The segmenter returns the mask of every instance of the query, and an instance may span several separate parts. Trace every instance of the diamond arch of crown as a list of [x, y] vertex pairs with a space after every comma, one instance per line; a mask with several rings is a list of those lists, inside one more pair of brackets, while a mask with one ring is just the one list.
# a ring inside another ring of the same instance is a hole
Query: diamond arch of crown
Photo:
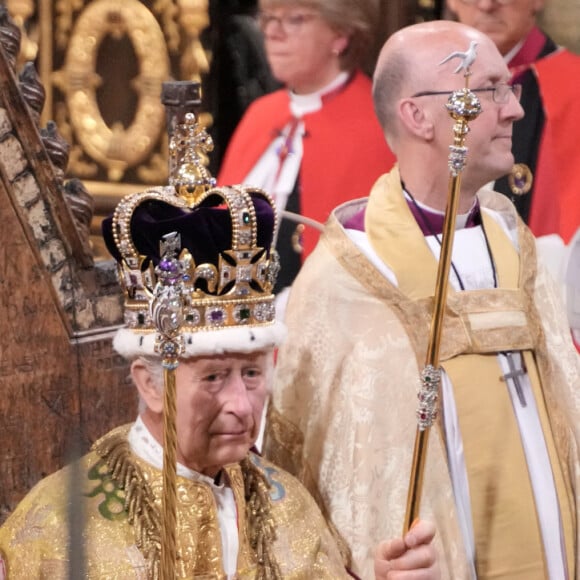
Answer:
[[[216, 205], [225, 205], [231, 217], [232, 247], [220, 253], [217, 266], [211, 263], [196, 264], [187, 249], [182, 249], [179, 257], [184, 273], [181, 292], [184, 297], [184, 328], [189, 331], [210, 330], [220, 327], [233, 327], [246, 324], [251, 326], [274, 322], [275, 314], [273, 288], [279, 268], [277, 253], [257, 246], [257, 218], [252, 198], [257, 197], [263, 199], [272, 207], [275, 221], [274, 228], [278, 226], [274, 202], [268, 194], [257, 188], [247, 188], [239, 186], [214, 188], [205, 192], [192, 203], [177, 195], [174, 186], [164, 186], [128, 196], [118, 204], [113, 217], [112, 229], [114, 242], [122, 258], [119, 267], [121, 282], [125, 292], [125, 323], [129, 328], [146, 331], [154, 331], [155, 327], [151, 313], [151, 306], [158, 281], [154, 266], [149, 256], [141, 255], [136, 247], [131, 235], [131, 220], [141, 204], [151, 200], [165, 203], [184, 210], [193, 209], [214, 196]], [[205, 282], [200, 286], [200, 279]]]

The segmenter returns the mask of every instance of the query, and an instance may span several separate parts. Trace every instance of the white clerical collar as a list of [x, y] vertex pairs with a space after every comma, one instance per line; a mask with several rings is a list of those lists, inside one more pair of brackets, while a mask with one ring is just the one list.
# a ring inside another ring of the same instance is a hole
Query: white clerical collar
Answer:
[[516, 55], [522, 47], [526, 39], [527, 38], [525, 38], [520, 41], [507, 53], [503, 56], [504, 61], [505, 61], [508, 65], [511, 61]]
[[345, 71], [341, 71], [328, 85], [317, 91], [309, 94], [299, 94], [289, 91], [290, 101], [290, 109], [292, 114], [296, 117], [301, 117], [306, 114], [314, 112], [322, 108], [322, 97], [338, 88], [342, 85], [346, 83], [349, 77], [349, 73]]
[[[128, 434], [128, 441], [132, 451], [140, 458], [159, 470], [163, 468], [163, 449], [145, 425], [139, 415]], [[223, 483], [216, 485], [213, 478], [204, 475], [189, 468], [178, 462], [176, 469], [179, 476], [192, 480], [196, 480], [207, 484], [214, 488], [220, 489], [224, 487]]]

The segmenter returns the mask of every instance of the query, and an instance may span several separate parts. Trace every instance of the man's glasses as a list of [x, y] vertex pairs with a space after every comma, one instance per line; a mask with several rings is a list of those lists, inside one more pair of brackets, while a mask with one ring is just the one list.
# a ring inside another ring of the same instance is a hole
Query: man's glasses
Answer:
[[[520, 100], [522, 92], [522, 84], [512, 84], [502, 83], [491, 87], [473, 89], [469, 89], [474, 93], [490, 93], [494, 102], [500, 104], [506, 104], [509, 100], [510, 94], [513, 94], [518, 101]], [[450, 95], [455, 91], [423, 91], [412, 95], [412, 98], [436, 95]]]
[[286, 35], [297, 34], [305, 23], [318, 17], [319, 15], [315, 13], [310, 13], [294, 12], [278, 16], [268, 12], [260, 12], [258, 15], [258, 23], [263, 33], [269, 25], [274, 22], [279, 26]]

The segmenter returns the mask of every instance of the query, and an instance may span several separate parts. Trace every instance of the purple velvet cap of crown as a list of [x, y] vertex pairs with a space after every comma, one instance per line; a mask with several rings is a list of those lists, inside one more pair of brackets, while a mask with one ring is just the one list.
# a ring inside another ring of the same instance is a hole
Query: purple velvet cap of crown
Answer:
[[[180, 234], [182, 247], [188, 249], [196, 264], [209, 263], [217, 265], [219, 254], [232, 248], [232, 231], [231, 214], [219, 195], [207, 197], [197, 208], [186, 210], [172, 206], [162, 201], [148, 200], [139, 205], [134, 211], [131, 222], [131, 234], [133, 242], [140, 255], [149, 257], [156, 266], [160, 258], [160, 242], [163, 236], [176, 231]], [[268, 201], [257, 195], [252, 195], [252, 202], [255, 208], [257, 224], [257, 247], [269, 250], [272, 243], [275, 220], [274, 212]], [[103, 236], [109, 252], [118, 262], [122, 259], [114, 240], [112, 229], [112, 216], [103, 220], [102, 228]]]

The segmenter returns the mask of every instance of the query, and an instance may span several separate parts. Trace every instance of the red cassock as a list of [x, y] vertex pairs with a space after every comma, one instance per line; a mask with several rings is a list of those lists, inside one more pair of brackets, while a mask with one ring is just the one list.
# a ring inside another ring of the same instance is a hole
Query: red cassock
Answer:
[[[323, 107], [318, 111], [303, 116], [305, 134], [303, 138], [303, 155], [299, 174], [301, 214], [324, 224], [333, 208], [348, 200], [367, 196], [373, 184], [380, 175], [390, 170], [394, 162], [394, 157], [387, 145], [380, 126], [374, 114], [370, 79], [358, 71], [340, 90], [323, 97]], [[231, 140], [218, 176], [218, 184], [223, 185], [241, 184], [271, 143], [291, 119], [289, 94], [286, 90], [279, 90], [257, 100], [250, 106], [236, 130]], [[303, 259], [312, 251], [320, 235], [314, 228], [306, 228], [303, 235]]]
[[545, 121], [536, 170], [534, 195], [529, 224], [533, 232], [537, 236], [554, 233], [559, 234], [567, 244], [580, 226], [580, 146], [578, 142], [578, 130], [580, 126], [580, 57], [565, 50], [560, 50], [535, 62], [533, 67], [537, 75], [545, 117]]

